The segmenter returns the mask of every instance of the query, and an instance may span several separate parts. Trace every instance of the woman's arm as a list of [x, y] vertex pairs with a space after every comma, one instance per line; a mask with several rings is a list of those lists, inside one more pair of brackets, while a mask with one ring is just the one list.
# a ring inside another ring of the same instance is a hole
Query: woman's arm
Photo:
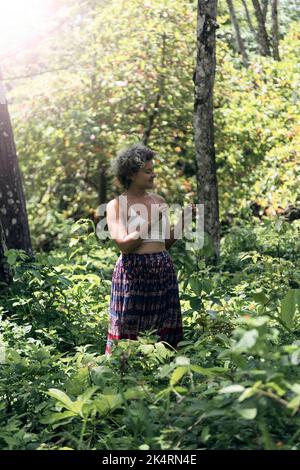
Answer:
[[[127, 235], [126, 224], [126, 216], [123, 209], [122, 211], [118, 200], [114, 199], [107, 204], [107, 223], [109, 232], [112, 238], [123, 253], [129, 253], [135, 251], [142, 243], [143, 239], [149, 235], [151, 228], [151, 223], [149, 223], [145, 220], [141, 225], [139, 230], [135, 230]], [[161, 212], [159, 212], [159, 216], [155, 218], [157, 219], [161, 218]], [[154, 219], [152, 222], [153, 223], [157, 222]]]

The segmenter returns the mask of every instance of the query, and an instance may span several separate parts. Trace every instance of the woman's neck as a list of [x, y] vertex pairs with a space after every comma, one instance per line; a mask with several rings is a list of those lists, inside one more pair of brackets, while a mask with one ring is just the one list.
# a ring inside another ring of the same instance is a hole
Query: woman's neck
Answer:
[[147, 190], [139, 189], [132, 189], [125, 191], [125, 195], [131, 197], [136, 198], [140, 198], [150, 195], [145, 191]]

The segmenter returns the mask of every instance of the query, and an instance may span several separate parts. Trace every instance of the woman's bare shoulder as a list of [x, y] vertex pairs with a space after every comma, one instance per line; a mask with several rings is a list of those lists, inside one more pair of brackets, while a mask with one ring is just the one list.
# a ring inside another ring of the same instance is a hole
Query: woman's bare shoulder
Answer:
[[106, 205], [106, 211], [114, 211], [118, 209], [119, 207], [119, 198], [117, 197], [109, 201]]
[[124, 195], [120, 195], [118, 196], [117, 196], [113, 199], [108, 202], [107, 205], [108, 206], [112, 207], [116, 206], [120, 204], [120, 201], [121, 197], [124, 197]]
[[107, 208], [110, 208], [116, 206], [118, 203], [118, 198], [115, 198], [111, 200], [107, 203]]
[[120, 195], [109, 201], [106, 205], [106, 211], [114, 213], [115, 212], [119, 213], [120, 210], [124, 210], [124, 201], [120, 199], [122, 195]]
[[148, 193], [157, 201], [155, 202], [162, 203], [166, 203], [166, 202], [165, 198], [160, 195], [156, 193]]

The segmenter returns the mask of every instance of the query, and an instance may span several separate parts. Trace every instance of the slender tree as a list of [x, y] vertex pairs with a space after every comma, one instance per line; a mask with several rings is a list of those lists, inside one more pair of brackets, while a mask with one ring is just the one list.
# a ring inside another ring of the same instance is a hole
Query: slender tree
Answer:
[[263, 12], [260, 4], [258, 0], [252, 0], [252, 3], [254, 8], [255, 16], [257, 21], [258, 29], [257, 37], [259, 46], [260, 48], [261, 54], [265, 56], [269, 56], [271, 55], [268, 36], [265, 24], [265, 20]]
[[212, 0], [208, 2], [204, 0], [198, 0], [197, 23], [197, 49], [196, 68], [194, 74], [195, 93], [194, 110], [194, 126], [195, 136], [197, 193], [199, 202], [204, 205], [204, 229], [210, 240], [213, 248], [213, 256], [206, 256], [206, 261], [211, 261], [215, 264], [219, 261], [220, 249], [219, 208], [215, 158], [214, 135], [213, 106], [213, 93], [216, 63], [216, 36], [215, 32], [218, 27], [216, 20], [217, 10], [217, 0]]
[[32, 256], [32, 247], [31, 243], [24, 195], [13, 135], [13, 133], [3, 86], [0, 78], [0, 214], [3, 230], [3, 234], [7, 248], [20, 249], [24, 250], [28, 255]]
[[99, 160], [98, 172], [99, 180], [98, 189], [98, 203], [101, 204], [107, 202], [107, 180], [106, 167], [104, 163], [100, 161]]
[[4, 231], [0, 218], [0, 291], [2, 286], [1, 284], [3, 283], [7, 284], [11, 282], [12, 278], [12, 274], [9, 266], [5, 257], [5, 253], [7, 250], [6, 242], [5, 237]]
[[278, 61], [280, 60], [279, 49], [279, 36], [278, 15], [278, 2], [277, 0], [273, 0], [271, 1], [272, 13], [272, 35], [273, 55], [274, 59]]
[[144, 145], [147, 145], [153, 128], [155, 123], [155, 119], [157, 118], [159, 111], [159, 107], [161, 99], [164, 93], [165, 87], [165, 73], [166, 57], [166, 53], [167, 35], [163, 31], [162, 35], [161, 58], [161, 72], [159, 73], [157, 86], [158, 90], [155, 100], [155, 104], [153, 108], [150, 112], [148, 116], [148, 122], [145, 128], [142, 139]]
[[269, 0], [261, 0], [261, 6], [262, 14], [264, 22], [265, 23], [266, 23], [266, 19], [268, 11]]
[[230, 14], [232, 24], [235, 32], [237, 44], [238, 51], [242, 56], [244, 66], [247, 67], [248, 65], [248, 57], [240, 31], [239, 24], [236, 15], [232, 0], [227, 0], [227, 3]]
[[256, 32], [254, 27], [252, 21], [248, 8], [247, 4], [245, 0], [242, 0], [243, 5], [245, 10], [247, 21], [249, 25], [250, 29], [255, 36], [256, 34]]

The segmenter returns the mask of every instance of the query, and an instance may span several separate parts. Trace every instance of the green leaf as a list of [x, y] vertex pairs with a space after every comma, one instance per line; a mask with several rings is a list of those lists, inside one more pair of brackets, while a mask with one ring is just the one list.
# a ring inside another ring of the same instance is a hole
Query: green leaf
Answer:
[[12, 359], [14, 363], [20, 363], [22, 359], [20, 354], [15, 350], [13, 350], [13, 349], [9, 351], [9, 355], [11, 359]]
[[202, 290], [203, 290], [208, 294], [212, 291], [213, 287], [213, 285], [211, 281], [207, 280], [203, 280], [202, 283]]
[[229, 371], [224, 368], [219, 367], [209, 368], [204, 368], [200, 366], [192, 364], [190, 367], [192, 371], [201, 374], [205, 376], [214, 376], [212, 375], [223, 373], [227, 371], [227, 372]]
[[261, 303], [262, 305], [266, 304], [269, 299], [268, 298], [264, 293], [260, 292], [256, 293], [253, 293], [251, 294], [254, 301], [258, 303]]
[[245, 389], [245, 390], [242, 394], [238, 399], [239, 402], [241, 402], [249, 398], [255, 394], [262, 384], [262, 381], [256, 381], [253, 386]]
[[299, 395], [295, 397], [288, 403], [287, 407], [291, 409], [293, 409], [294, 413], [297, 411], [300, 406], [300, 395]]
[[191, 287], [191, 288], [196, 295], [201, 295], [202, 287], [202, 283], [199, 279], [195, 278], [191, 278], [189, 279], [189, 283]]
[[244, 391], [245, 389], [245, 387], [241, 385], [237, 384], [233, 384], [233, 385], [228, 386], [221, 389], [219, 391], [220, 394], [227, 393], [239, 393]]
[[177, 367], [173, 372], [170, 379], [170, 385], [172, 386], [176, 385], [185, 374], [189, 371], [189, 367], [185, 366], [179, 366], [181, 367]]
[[16, 251], [12, 250], [13, 251], [7, 250], [5, 253], [6, 259], [8, 264], [11, 266], [15, 265], [18, 255]]
[[96, 399], [93, 403], [95, 407], [100, 413], [100, 414], [104, 414], [115, 409], [123, 404], [123, 397], [119, 394], [111, 394], [109, 395], [100, 395], [100, 397]]
[[296, 308], [298, 304], [298, 308], [300, 311], [300, 289], [290, 289], [282, 300], [281, 303], [281, 308], [279, 316], [288, 328], [292, 328], [293, 326], [293, 322], [296, 312]]
[[164, 378], [168, 376], [174, 368], [174, 365], [172, 364], [165, 364], [159, 371], [158, 375], [160, 378]]
[[154, 350], [154, 345], [152, 344], [141, 344], [138, 349], [140, 351], [144, 354], [147, 355], [151, 355]]
[[178, 356], [175, 361], [176, 363], [176, 365], [181, 366], [188, 366], [190, 363], [190, 359], [188, 357], [182, 356]]
[[126, 400], [130, 400], [142, 398], [145, 396], [145, 388], [141, 387], [135, 387], [137, 388], [132, 388], [125, 391], [124, 396]]
[[109, 368], [105, 366], [96, 366], [98, 367], [93, 367], [90, 372], [92, 381], [94, 384], [99, 386], [103, 384], [103, 382], [110, 378], [112, 378], [113, 374], [113, 371]]
[[69, 243], [69, 247], [72, 247], [78, 244], [79, 243], [79, 239], [77, 238], [71, 238]]
[[255, 345], [259, 335], [258, 331], [256, 329], [252, 329], [252, 330], [246, 332], [242, 337], [238, 343], [234, 346], [233, 350], [243, 352], [241, 351], [246, 351], [250, 349]]
[[188, 391], [186, 387], [179, 386], [175, 386], [177, 387], [174, 387], [174, 390], [180, 394], [188, 393], [186, 392]]
[[286, 392], [286, 390], [285, 390], [278, 385], [277, 383], [273, 382], [268, 382], [267, 381], [266, 386], [272, 388], [278, 394], [276, 395], [283, 396]]
[[190, 300], [190, 305], [192, 309], [193, 307], [193, 309], [198, 311], [198, 309], [199, 311], [202, 305], [202, 303], [200, 299], [196, 297], [188, 299]]
[[210, 431], [209, 433], [210, 428], [207, 426], [206, 426], [202, 429], [201, 436], [201, 440], [204, 442], [208, 441], [211, 436]]
[[67, 394], [62, 391], [58, 389], [53, 389], [55, 388], [51, 389], [48, 389], [50, 390], [46, 393], [50, 396], [60, 402], [68, 409], [71, 411], [73, 411], [76, 413], [78, 412], [75, 406], [75, 410], [74, 407], [75, 402], [74, 402], [69, 398]]
[[82, 401], [84, 403], [88, 402], [91, 398], [94, 393], [95, 393], [98, 388], [97, 386], [91, 386], [93, 387], [89, 387], [84, 393], [79, 396], [75, 403], [79, 402], [77, 401]]
[[155, 343], [155, 349], [158, 356], [162, 358], [167, 358], [170, 354], [170, 350], [166, 348], [166, 347], [163, 343], [159, 342], [157, 343]]
[[57, 413], [52, 413], [40, 419], [40, 423], [45, 424], [52, 424], [70, 417], [74, 417], [77, 414], [71, 411], [63, 411], [65, 412]]
[[237, 411], [239, 415], [243, 418], [247, 420], [253, 420], [257, 415], [257, 408], [255, 407], [251, 408], [239, 408]]
[[81, 227], [82, 229], [82, 224], [80, 223], [75, 222], [72, 226], [71, 229], [70, 233], [72, 234], [79, 230]]

